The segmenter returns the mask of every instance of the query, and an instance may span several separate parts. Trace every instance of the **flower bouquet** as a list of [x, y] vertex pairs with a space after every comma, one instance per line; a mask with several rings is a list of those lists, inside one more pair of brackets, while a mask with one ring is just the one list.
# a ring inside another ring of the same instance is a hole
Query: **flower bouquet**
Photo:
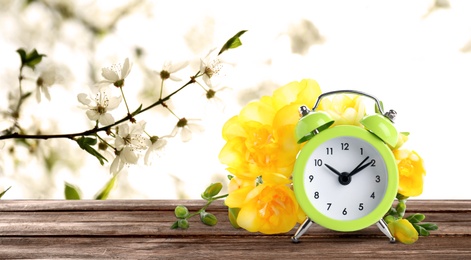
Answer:
[[[222, 128], [222, 136], [226, 142], [219, 155], [220, 162], [226, 165], [229, 173], [228, 195], [218, 195], [223, 185], [219, 183], [210, 185], [202, 195], [207, 202], [204, 208], [193, 214], [186, 211], [182, 214], [177, 213], [186, 207], [180, 205], [176, 210], [177, 221], [172, 228], [188, 228], [188, 218], [200, 214], [202, 222], [214, 226], [217, 222], [213, 214], [209, 219], [206, 210], [210, 203], [216, 199], [225, 198], [225, 204], [228, 208], [230, 222], [236, 228], [242, 228], [250, 232], [260, 232], [266, 234], [275, 234], [289, 232], [306, 218], [294, 195], [291, 176], [297, 155], [303, 144], [298, 144], [294, 134], [298, 116], [298, 109], [302, 104], [312, 108], [317, 98], [322, 92], [317, 82], [311, 79], [304, 79], [299, 82], [292, 82], [275, 90], [271, 96], [264, 96], [259, 100], [251, 102], [241, 109], [239, 114], [229, 119]], [[391, 148], [397, 163], [399, 175], [399, 186], [395, 202], [384, 218], [392, 235], [399, 241], [407, 244], [414, 243], [420, 236], [427, 236], [430, 231], [439, 228], [434, 224], [421, 222], [426, 217], [422, 214], [405, 215], [407, 198], [418, 196], [422, 193], [425, 171], [422, 159], [417, 152], [403, 148], [408, 138], [408, 133], [402, 132], [397, 145]], [[361, 126], [360, 121], [366, 114], [366, 104], [360, 95], [339, 94], [330, 99], [322, 99], [317, 109], [327, 113], [336, 121], [331, 127], [338, 125], [352, 125]]]

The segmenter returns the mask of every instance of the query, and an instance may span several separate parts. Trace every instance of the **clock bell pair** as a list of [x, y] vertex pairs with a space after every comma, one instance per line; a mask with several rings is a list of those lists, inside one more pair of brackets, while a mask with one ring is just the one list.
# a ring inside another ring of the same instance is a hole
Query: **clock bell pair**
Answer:
[[[398, 141], [399, 134], [393, 124], [396, 113], [393, 109], [384, 113], [379, 100], [368, 94], [359, 91], [349, 90], [339, 90], [320, 94], [312, 110], [304, 106], [300, 107], [300, 119], [296, 126], [295, 133], [298, 143], [305, 143], [297, 157], [292, 175], [293, 187], [296, 198], [300, 206], [308, 216], [292, 238], [292, 242], [299, 242], [299, 239], [313, 223], [335, 231], [347, 232], [363, 229], [376, 223], [380, 230], [388, 237], [391, 242], [396, 241], [382, 217], [389, 211], [398, 191], [398, 170], [395, 159], [390, 147], [395, 147]], [[360, 95], [373, 99], [379, 112], [364, 117], [360, 122], [363, 127], [351, 125], [338, 125], [331, 127], [334, 121], [326, 112], [316, 110], [322, 98], [332, 94], [348, 93]]]

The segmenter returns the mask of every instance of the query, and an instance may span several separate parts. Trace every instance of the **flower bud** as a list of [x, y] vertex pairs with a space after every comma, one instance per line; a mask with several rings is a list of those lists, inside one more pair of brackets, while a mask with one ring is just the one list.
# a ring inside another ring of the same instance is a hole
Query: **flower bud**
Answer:
[[417, 231], [411, 223], [406, 219], [399, 219], [388, 224], [388, 227], [390, 231], [395, 238], [402, 243], [407, 244], [411, 244], [417, 241], [418, 237], [418, 233]]
[[402, 200], [397, 204], [396, 209], [397, 212], [401, 218], [404, 216], [406, 209], [406, 205], [405, 201]]
[[215, 196], [220, 192], [222, 188], [222, 184], [220, 183], [214, 183], [212, 184], [206, 188], [206, 190], [201, 194], [202, 198], [206, 200], [210, 199]]
[[215, 215], [212, 214], [204, 211], [200, 213], [200, 218], [203, 223], [207, 225], [212, 226], [216, 225], [218, 221]]
[[425, 215], [424, 214], [416, 213], [412, 215], [411, 215], [408, 217], [407, 218], [408, 221], [412, 223], [418, 223], [424, 220], [425, 219]]
[[391, 215], [388, 215], [384, 217], [385, 222], [388, 224], [394, 221], [395, 221], [395, 217]]
[[176, 222], [178, 222], [178, 227], [182, 229], [188, 229], [189, 227], [189, 223], [187, 219], [180, 219]]
[[180, 219], [186, 219], [184, 218], [188, 217], [189, 213], [188, 209], [184, 206], [182, 205], [180, 205], [176, 207], [174, 211], [175, 212], [175, 216]]

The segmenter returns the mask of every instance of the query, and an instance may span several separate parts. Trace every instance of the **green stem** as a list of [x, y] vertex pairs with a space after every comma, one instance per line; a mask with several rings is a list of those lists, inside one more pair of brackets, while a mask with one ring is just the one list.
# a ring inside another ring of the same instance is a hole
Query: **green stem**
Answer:
[[134, 113], [130, 113], [126, 116], [121, 119], [110, 125], [105, 126], [101, 127], [95, 127], [89, 130], [84, 131], [75, 133], [61, 134], [40, 135], [36, 135], [20, 134], [17, 132], [10, 134], [0, 136], [0, 140], [7, 139], [15, 139], [13, 138], [19, 139], [23, 138], [24, 139], [41, 139], [45, 140], [49, 139], [60, 138], [74, 139], [74, 137], [82, 136], [86, 136], [95, 134], [99, 132], [106, 131], [113, 127], [133, 118], [133, 117], [142, 113], [152, 108], [163, 104], [167, 101], [173, 96], [182, 90], [189, 85], [196, 82], [192, 79], [186, 83], [181, 87], [173, 92], [162, 99], [158, 100], [152, 104]]
[[194, 216], [198, 215], [202, 212], [206, 210], [211, 204], [213, 202], [219, 199], [221, 199], [226, 197], [230, 194], [226, 194], [222, 195], [219, 196], [215, 197], [214, 197], [207, 201], [207, 202], [201, 209], [196, 212], [192, 214], [188, 215], [187, 219], [188, 219]]

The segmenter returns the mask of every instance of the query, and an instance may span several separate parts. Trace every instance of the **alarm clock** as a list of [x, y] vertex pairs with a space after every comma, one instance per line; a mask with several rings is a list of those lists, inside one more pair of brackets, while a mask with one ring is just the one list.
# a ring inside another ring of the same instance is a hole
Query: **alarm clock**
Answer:
[[[360, 230], [376, 223], [382, 232], [388, 237], [391, 242], [395, 241], [385, 222], [383, 217], [389, 210], [396, 196], [398, 188], [398, 168], [393, 154], [390, 147], [397, 145], [399, 135], [393, 124], [396, 113], [393, 109], [384, 113], [379, 100], [368, 94], [359, 91], [347, 90], [339, 90], [320, 94], [312, 110], [302, 105], [299, 110], [301, 117], [296, 126], [295, 133], [298, 143], [305, 143], [297, 156], [292, 175], [294, 194], [300, 206], [308, 217], [300, 226], [292, 238], [292, 242], [299, 242], [299, 239], [313, 223], [335, 231], [347, 232]], [[332, 126], [334, 121], [327, 112], [315, 111], [321, 100], [326, 96], [340, 93], [349, 93], [365, 96], [374, 100], [378, 112], [364, 117], [360, 122], [363, 127], [352, 125], [340, 125]]]

